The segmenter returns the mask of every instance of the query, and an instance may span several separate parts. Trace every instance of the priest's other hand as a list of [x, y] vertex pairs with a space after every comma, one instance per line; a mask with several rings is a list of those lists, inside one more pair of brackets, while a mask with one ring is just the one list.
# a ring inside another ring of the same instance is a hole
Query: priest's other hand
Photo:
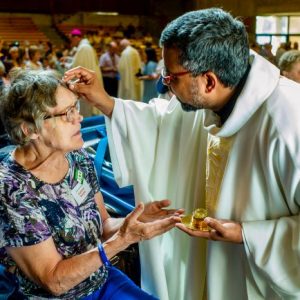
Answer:
[[184, 213], [184, 209], [166, 209], [171, 203], [171, 201], [167, 199], [163, 199], [165, 200], [155, 201], [145, 204], [143, 213], [140, 215], [139, 220], [142, 222], [151, 222], [157, 220], [166, 218], [170, 216], [174, 215], [178, 216]]
[[106, 115], [110, 117], [112, 113], [114, 105], [114, 101], [105, 91], [101, 83], [97, 77], [95, 72], [91, 70], [81, 67], [76, 67], [65, 72], [62, 80], [68, 85], [69, 89], [77, 93], [81, 96], [91, 104], [99, 109]]
[[228, 220], [220, 220], [209, 217], [205, 217], [204, 221], [211, 229], [208, 231], [193, 230], [188, 228], [182, 223], [177, 223], [176, 226], [177, 228], [194, 237], [200, 237], [205, 238], [210, 240], [227, 242], [238, 243], [243, 243], [242, 228], [240, 223]]

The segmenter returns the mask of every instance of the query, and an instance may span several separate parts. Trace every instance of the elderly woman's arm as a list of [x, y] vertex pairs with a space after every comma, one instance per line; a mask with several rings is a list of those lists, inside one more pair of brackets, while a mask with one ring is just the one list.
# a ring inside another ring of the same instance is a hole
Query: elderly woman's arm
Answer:
[[[52, 238], [46, 240], [33, 246], [13, 247], [6, 248], [9, 254], [25, 274], [32, 280], [47, 289], [54, 295], [58, 296], [66, 292], [87, 278], [102, 265], [97, 248], [71, 258], [65, 259], [58, 253]], [[119, 252], [127, 248], [130, 244], [138, 242], [144, 239], [149, 239], [155, 236], [163, 233], [171, 229], [180, 218], [173, 216], [147, 223], [144, 223], [138, 220], [144, 210], [144, 204], [139, 204], [132, 213], [131, 213], [123, 220], [122, 224], [110, 238], [106, 241], [103, 244], [107, 257], [111, 258]]]

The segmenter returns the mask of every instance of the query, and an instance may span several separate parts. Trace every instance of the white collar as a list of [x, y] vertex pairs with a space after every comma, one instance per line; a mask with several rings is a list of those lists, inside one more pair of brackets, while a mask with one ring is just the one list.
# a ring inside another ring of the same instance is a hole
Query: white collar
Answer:
[[236, 102], [234, 109], [224, 124], [221, 128], [217, 127], [220, 118], [212, 111], [207, 109], [204, 112], [204, 127], [212, 134], [214, 134], [220, 137], [228, 137], [234, 135], [250, 118], [273, 92], [278, 84], [280, 76], [280, 72], [279, 69], [262, 57], [251, 50], [251, 56], [253, 56], [253, 60], [251, 64], [251, 68], [245, 84]]

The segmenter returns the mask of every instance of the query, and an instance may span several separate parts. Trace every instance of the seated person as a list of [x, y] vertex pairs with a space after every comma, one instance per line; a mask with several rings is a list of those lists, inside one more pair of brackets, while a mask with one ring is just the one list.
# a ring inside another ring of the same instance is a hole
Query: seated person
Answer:
[[105, 208], [97, 180], [93, 164], [87, 153], [82, 149], [83, 143], [80, 131], [80, 124], [82, 117], [79, 112], [79, 101], [76, 95], [61, 82], [53, 71], [31, 71], [17, 70], [13, 75], [11, 85], [5, 88], [0, 103], [3, 122], [10, 137], [17, 147], [3, 159], [0, 165], [0, 189], [1, 193], [0, 206], [0, 261], [10, 271], [15, 273], [19, 281], [21, 290], [30, 299], [157, 299], [143, 291], [121, 272], [110, 265], [109, 259], [132, 244], [161, 234], [171, 229], [179, 219], [175, 210], [164, 209], [171, 203], [167, 200], [155, 201], [147, 205], [140, 204], [124, 219], [111, 218]]
[[282, 75], [296, 82], [300, 83], [300, 51], [298, 50], [291, 50], [286, 52], [280, 57], [278, 65], [280, 69]]

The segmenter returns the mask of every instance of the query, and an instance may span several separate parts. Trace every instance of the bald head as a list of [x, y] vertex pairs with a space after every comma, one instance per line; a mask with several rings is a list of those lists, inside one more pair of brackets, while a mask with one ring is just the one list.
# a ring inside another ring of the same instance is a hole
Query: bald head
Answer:
[[130, 45], [130, 41], [126, 39], [122, 39], [120, 42], [120, 48], [123, 50], [128, 46]]

